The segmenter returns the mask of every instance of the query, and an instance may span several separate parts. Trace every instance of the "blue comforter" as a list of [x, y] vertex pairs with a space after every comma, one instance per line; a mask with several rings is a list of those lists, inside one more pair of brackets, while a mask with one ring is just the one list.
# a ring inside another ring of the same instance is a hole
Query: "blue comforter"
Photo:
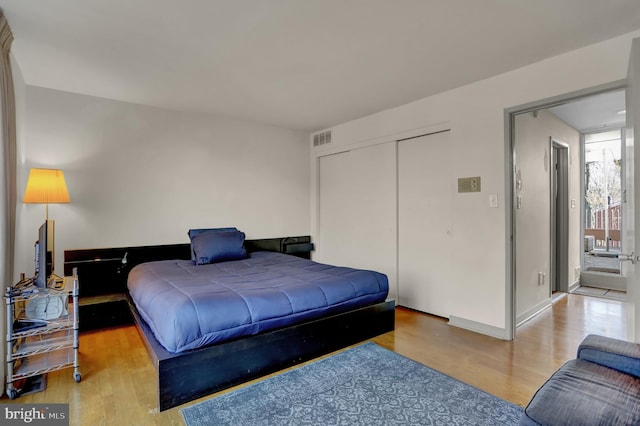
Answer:
[[386, 276], [378, 272], [326, 265], [288, 255], [271, 252], [254, 252], [247, 259], [204, 265], [195, 265], [189, 260], [175, 260], [151, 262], [138, 265], [131, 270], [128, 280], [129, 291], [138, 311], [154, 333], [157, 340], [170, 352], [180, 352], [239, 337], [258, 333], [371, 304], [384, 301], [388, 293], [388, 281]]

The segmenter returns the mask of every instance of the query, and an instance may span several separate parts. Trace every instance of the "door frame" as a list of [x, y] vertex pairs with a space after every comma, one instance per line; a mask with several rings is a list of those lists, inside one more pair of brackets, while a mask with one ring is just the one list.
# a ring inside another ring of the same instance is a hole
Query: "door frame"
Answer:
[[516, 325], [516, 253], [515, 244], [516, 240], [515, 219], [516, 212], [515, 197], [516, 192], [515, 171], [516, 160], [515, 143], [515, 116], [521, 114], [560, 105], [566, 103], [586, 97], [617, 90], [625, 89], [627, 84], [626, 79], [620, 80], [536, 101], [507, 108], [504, 109], [505, 139], [504, 143], [505, 149], [505, 225], [506, 229], [505, 236], [505, 254], [506, 264], [505, 273], [506, 277], [505, 284], [505, 339], [510, 340], [515, 339]]
[[[550, 244], [550, 298], [554, 291], [569, 293], [569, 273], [568, 268], [569, 254], [569, 167], [570, 149], [569, 145], [551, 136], [549, 140], [550, 164], [549, 170], [550, 174]], [[558, 197], [554, 197], [554, 183], [558, 188]], [[554, 163], [559, 165], [558, 173], [554, 173]], [[559, 283], [558, 277], [564, 277]], [[557, 198], [562, 198], [558, 203]]]

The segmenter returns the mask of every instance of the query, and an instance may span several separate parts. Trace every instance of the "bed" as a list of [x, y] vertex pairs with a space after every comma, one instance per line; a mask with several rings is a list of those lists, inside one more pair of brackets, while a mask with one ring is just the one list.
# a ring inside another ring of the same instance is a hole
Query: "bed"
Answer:
[[[394, 300], [386, 300], [388, 287], [385, 276], [376, 272], [322, 265], [308, 259], [312, 245], [309, 237], [288, 237], [273, 239], [243, 241], [243, 248], [247, 251], [241, 259], [226, 259], [200, 265], [194, 264], [193, 243], [176, 258], [170, 258], [157, 246], [141, 248], [128, 248], [129, 286], [128, 299], [130, 308], [143, 341], [158, 373], [158, 406], [161, 411], [206, 395], [319, 356], [392, 330], [394, 326]], [[305, 284], [311, 287], [311, 294], [300, 290]], [[229, 308], [235, 305], [241, 309], [233, 311]], [[172, 306], [167, 300], [177, 301]], [[176, 315], [167, 315], [172, 309]], [[213, 298], [214, 293], [223, 299]], [[366, 277], [360, 284], [358, 278]]]
[[129, 293], [137, 311], [152, 331], [156, 340], [169, 352], [177, 353], [246, 336], [253, 335], [384, 301], [389, 293], [387, 277], [377, 272], [325, 265], [282, 253], [259, 251], [247, 255], [245, 259], [198, 265], [189, 260], [168, 260], [144, 263], [133, 268], [129, 274], [128, 283]]

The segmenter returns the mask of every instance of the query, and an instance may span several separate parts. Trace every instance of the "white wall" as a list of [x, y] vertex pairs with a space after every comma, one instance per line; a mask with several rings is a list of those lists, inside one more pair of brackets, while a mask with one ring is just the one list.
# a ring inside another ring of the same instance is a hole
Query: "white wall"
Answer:
[[[548, 110], [540, 110], [536, 114], [532, 112], [518, 115], [515, 119], [515, 141], [516, 167], [520, 170], [521, 188], [517, 193], [522, 199], [521, 208], [516, 210], [516, 314], [517, 322], [521, 322], [551, 303], [550, 238], [550, 137], [569, 145], [569, 199], [575, 200], [575, 208], [570, 206], [569, 221], [569, 248], [568, 281], [570, 286], [577, 281], [574, 275], [575, 268], [580, 266], [580, 229], [581, 225], [580, 204], [580, 134]], [[538, 272], [546, 273], [544, 284], [539, 285]]]
[[[398, 135], [410, 133], [415, 129], [433, 126], [448, 121], [452, 130], [452, 155], [456, 160], [451, 163], [452, 174], [457, 177], [482, 176], [482, 197], [465, 197], [453, 196], [452, 238], [458, 267], [450, 271], [450, 285], [457, 296], [449, 315], [484, 326], [506, 329], [507, 284], [507, 237], [506, 233], [507, 209], [504, 204], [507, 185], [505, 174], [505, 134], [504, 111], [508, 108], [618, 80], [625, 78], [631, 40], [639, 31], [551, 58], [523, 68], [336, 126], [332, 130], [332, 144], [312, 151], [312, 178], [316, 180], [315, 160], [317, 156], [344, 149], [349, 146], [398, 139]], [[312, 191], [312, 230], [317, 236], [317, 185], [313, 179], [310, 187]], [[488, 194], [498, 194], [500, 209], [489, 208]], [[439, 265], [424, 265], [435, 268]]]
[[[70, 204], [50, 205], [49, 216], [56, 221], [56, 272], [62, 274], [63, 250], [69, 249], [147, 245], [188, 242], [187, 229], [195, 227], [236, 226], [247, 234], [247, 239], [309, 234], [309, 152], [308, 135], [302, 132], [200, 114], [189, 114], [58, 91], [28, 86], [26, 93], [26, 122], [22, 129], [18, 170], [18, 193], [21, 201], [30, 167], [50, 167], [64, 170], [71, 200]], [[45, 206], [19, 203], [17, 215], [16, 272], [33, 273], [33, 249], [38, 227], [44, 220]]]

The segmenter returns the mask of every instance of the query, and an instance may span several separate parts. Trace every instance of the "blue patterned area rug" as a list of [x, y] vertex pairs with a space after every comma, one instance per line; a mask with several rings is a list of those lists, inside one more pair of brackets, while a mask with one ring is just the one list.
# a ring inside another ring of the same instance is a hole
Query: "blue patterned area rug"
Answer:
[[445, 425], [517, 425], [522, 412], [521, 408], [370, 342], [362, 345], [234, 391], [180, 410], [188, 426], [209, 425]]

